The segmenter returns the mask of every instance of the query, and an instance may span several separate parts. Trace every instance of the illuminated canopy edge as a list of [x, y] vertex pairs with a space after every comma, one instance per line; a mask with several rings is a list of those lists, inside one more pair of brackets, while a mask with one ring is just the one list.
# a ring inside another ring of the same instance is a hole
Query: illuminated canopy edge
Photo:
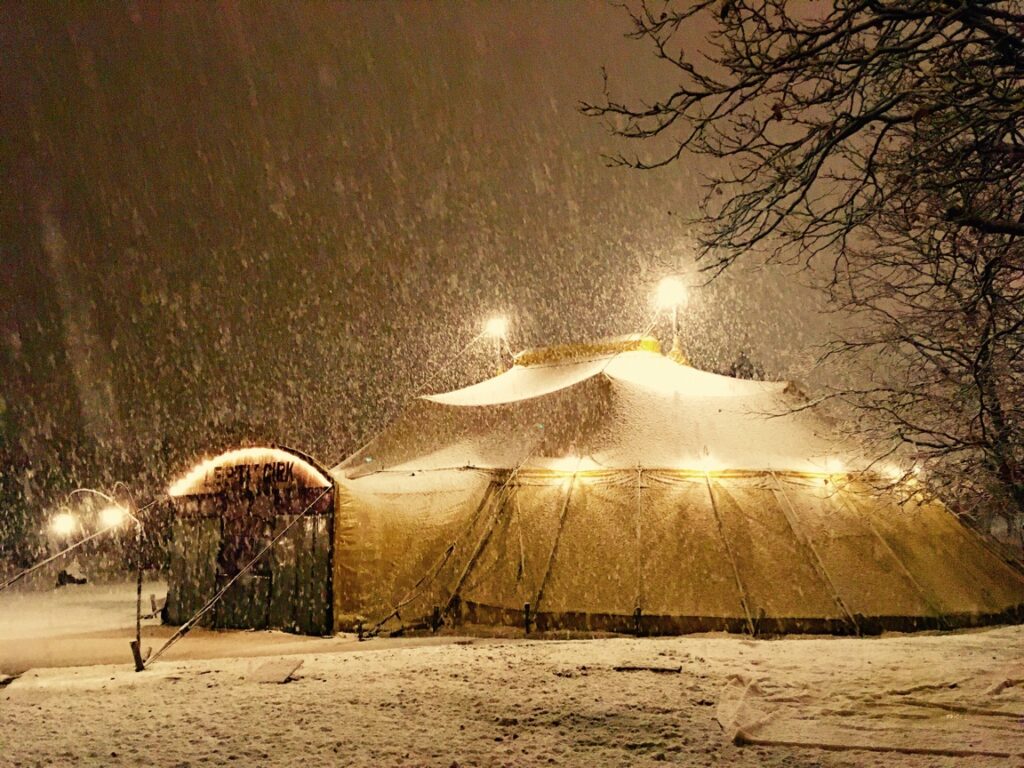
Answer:
[[[215, 492], [222, 489], [225, 484], [232, 482], [232, 469], [246, 467], [246, 477], [266, 478], [279, 482], [283, 480], [302, 488], [326, 488], [332, 486], [332, 481], [320, 469], [294, 453], [275, 447], [250, 447], [228, 451], [218, 456], [200, 462], [169, 487], [168, 494], [173, 497]], [[234, 474], [242, 481], [242, 472]]]

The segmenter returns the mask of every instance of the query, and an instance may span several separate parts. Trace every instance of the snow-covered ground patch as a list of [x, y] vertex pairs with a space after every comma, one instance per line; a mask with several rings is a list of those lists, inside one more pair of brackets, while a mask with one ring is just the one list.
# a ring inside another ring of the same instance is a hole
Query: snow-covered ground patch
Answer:
[[[13, 589], [0, 593], [0, 642], [72, 635], [83, 632], [98, 632], [130, 627], [134, 630], [136, 607], [136, 584], [127, 582], [73, 585], [41, 590], [23, 590]], [[166, 594], [166, 583], [146, 580], [143, 586], [143, 613], [150, 613], [150, 595], [156, 596], [161, 602]]]
[[[58, 589], [12, 590], [0, 593], [0, 674], [18, 674], [30, 668], [76, 666], [126, 663], [132, 659], [128, 643], [135, 637], [136, 588], [134, 583], [69, 585]], [[175, 644], [164, 657], [170, 660], [212, 658], [236, 655], [259, 656], [343, 649], [357, 644], [355, 639], [348, 637], [324, 638], [301, 636], [280, 632], [219, 632], [196, 628], [188, 636], [188, 641]], [[158, 619], [143, 620], [142, 649], [157, 649], [174, 633], [175, 627], [161, 626]], [[164, 582], [148, 581], [143, 586], [143, 612], [151, 612], [151, 594], [161, 605], [166, 593]]]
[[158, 662], [141, 674], [124, 665], [28, 671], [0, 692], [0, 736], [6, 764], [140, 764], [168, 766], [213, 764], [344, 765], [644, 765], [666, 760], [688, 764], [791, 765], [1003, 765], [1021, 762], [1024, 749], [1024, 697], [1019, 676], [1024, 664], [1024, 633], [1014, 628], [939, 637], [754, 641], [724, 637], [571, 641], [454, 641], [432, 646], [371, 641], [350, 652], [318, 653], [269, 660], [249, 658]]
[[[756, 640], [732, 636], [551, 641], [441, 637], [399, 639], [307, 638], [272, 632], [198, 632], [187, 636], [142, 674], [133, 672], [127, 647], [134, 623], [134, 587], [99, 587], [0, 600], [0, 664], [17, 647], [22, 662], [51, 660], [60, 666], [34, 664], [0, 689], [0, 762], [4, 765], [220, 765], [225, 763], [279, 765], [645, 765], [668, 761], [686, 765], [797, 766], [1024, 766], [1024, 627], [1009, 627], [942, 635]], [[173, 629], [149, 626], [144, 644], [158, 644]], [[67, 666], [109, 652], [117, 663]], [[91, 633], [108, 645], [84, 653], [81, 645]]]

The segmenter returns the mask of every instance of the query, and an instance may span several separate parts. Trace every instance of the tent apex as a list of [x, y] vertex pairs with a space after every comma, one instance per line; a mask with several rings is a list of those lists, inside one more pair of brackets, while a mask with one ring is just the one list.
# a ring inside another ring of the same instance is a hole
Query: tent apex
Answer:
[[567, 363], [612, 356], [622, 353], [640, 351], [661, 354], [661, 344], [655, 337], [638, 334], [603, 339], [595, 342], [564, 344], [527, 349], [517, 354], [514, 359], [516, 365], [527, 367]]

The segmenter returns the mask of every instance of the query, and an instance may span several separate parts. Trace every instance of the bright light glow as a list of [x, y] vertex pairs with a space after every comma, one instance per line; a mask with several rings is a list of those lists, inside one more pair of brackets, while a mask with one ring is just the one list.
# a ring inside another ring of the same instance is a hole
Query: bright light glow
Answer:
[[61, 536], [67, 536], [73, 533], [77, 527], [77, 520], [71, 513], [63, 512], [54, 516], [51, 521], [51, 528], [54, 533]]
[[544, 469], [570, 474], [598, 471], [605, 468], [589, 456], [583, 457], [571, 455], [561, 457], [548, 457], [538, 458], [533, 466]]
[[567, 456], [559, 458], [552, 458], [544, 459], [544, 465], [548, 468], [561, 472], [570, 473], [574, 473], [580, 470], [582, 461], [581, 457], [575, 456]]
[[117, 527], [123, 524], [128, 516], [128, 510], [121, 506], [117, 505], [111, 505], [102, 509], [99, 514], [100, 523], [105, 528]]
[[706, 473], [718, 472], [725, 469], [724, 465], [710, 456], [702, 456], [697, 463], [697, 469]]
[[497, 339], [502, 339], [507, 337], [508, 329], [508, 319], [502, 316], [494, 316], [487, 321], [484, 328], [484, 335]]
[[659, 283], [656, 294], [656, 303], [658, 308], [664, 310], [685, 305], [687, 298], [687, 291], [686, 287], [678, 277], [666, 277]]
[[831, 456], [831, 458], [827, 459], [825, 466], [826, 473], [831, 474], [842, 474], [846, 472], [846, 465], [840, 460]]

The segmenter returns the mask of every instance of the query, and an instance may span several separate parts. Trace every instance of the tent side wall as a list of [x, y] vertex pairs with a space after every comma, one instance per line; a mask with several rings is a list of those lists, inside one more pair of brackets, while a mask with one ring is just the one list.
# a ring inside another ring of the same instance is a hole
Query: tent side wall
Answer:
[[944, 509], [935, 505], [900, 504], [895, 498], [852, 483], [841, 489], [819, 478], [758, 473], [712, 476], [682, 472], [625, 470], [569, 475], [548, 472], [492, 473], [404, 473], [400, 481], [382, 475], [346, 482], [348, 541], [337, 540], [336, 583], [346, 580], [335, 615], [391, 628], [427, 624], [434, 609], [447, 607], [454, 622], [524, 626], [528, 603], [532, 626], [541, 629], [666, 633], [709, 631], [848, 634], [965, 626], [1024, 619], [1024, 577], [994, 555]]
[[392, 623], [419, 624], [427, 622], [435, 607], [444, 607], [452, 593], [460, 571], [471, 554], [479, 530], [491, 516], [497, 491], [501, 486], [500, 475], [469, 470], [419, 473], [378, 474], [355, 483], [338, 477], [334, 546], [334, 625], [336, 632], [370, 628], [395, 613]]

